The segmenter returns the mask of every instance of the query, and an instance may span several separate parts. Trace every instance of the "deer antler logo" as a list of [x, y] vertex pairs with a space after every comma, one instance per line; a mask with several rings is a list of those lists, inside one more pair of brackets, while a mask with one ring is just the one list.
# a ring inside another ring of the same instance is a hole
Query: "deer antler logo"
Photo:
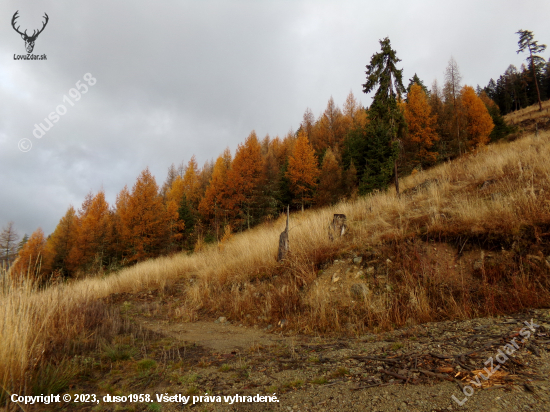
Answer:
[[16, 20], [18, 17], [18, 11], [16, 11], [12, 19], [12, 26], [17, 33], [19, 33], [25, 42], [25, 46], [28, 54], [32, 53], [36, 39], [40, 33], [44, 30], [49, 20], [48, 14], [44, 13], [45, 23], [44, 21], [43, 26], [39, 31], [34, 30], [32, 35], [30, 36], [27, 35], [27, 30], [24, 32], [19, 31], [19, 26], [15, 28]]

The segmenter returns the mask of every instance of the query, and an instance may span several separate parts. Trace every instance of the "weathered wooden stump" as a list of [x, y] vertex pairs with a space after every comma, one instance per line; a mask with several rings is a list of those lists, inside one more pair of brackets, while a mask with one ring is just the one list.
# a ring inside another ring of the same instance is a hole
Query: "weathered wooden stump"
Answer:
[[289, 244], [289, 235], [288, 237], [289, 229], [289, 206], [287, 206], [287, 214], [286, 227], [284, 231], [280, 234], [279, 242], [278, 255], [277, 261], [280, 262], [286, 257], [290, 249]]
[[329, 224], [328, 231], [329, 239], [333, 242], [335, 238], [344, 236], [347, 229], [346, 220], [346, 214], [334, 214], [333, 221]]

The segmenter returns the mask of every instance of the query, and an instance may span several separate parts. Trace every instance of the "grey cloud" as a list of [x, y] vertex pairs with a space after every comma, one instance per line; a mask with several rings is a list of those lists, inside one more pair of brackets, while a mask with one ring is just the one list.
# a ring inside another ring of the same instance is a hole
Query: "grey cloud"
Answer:
[[[324, 109], [331, 94], [340, 106], [350, 90], [366, 105], [371, 100], [362, 94], [365, 66], [379, 47], [378, 40], [388, 36], [402, 61], [406, 80], [416, 72], [428, 85], [436, 78], [441, 82], [448, 59], [452, 54], [460, 66], [464, 83], [485, 85], [491, 77], [498, 77], [511, 62], [519, 66], [526, 56], [516, 55], [517, 37], [514, 33], [521, 28], [531, 29], [542, 43], [550, 43], [550, 29], [547, 23], [550, 7], [546, 1], [529, 1], [524, 8], [509, 0], [465, 1], [391, 1], [383, 2], [347, 1], [187, 1], [174, 2], [134, 1], [57, 2], [49, 0], [38, 2], [7, 0], [0, 5], [0, 141], [0, 227], [13, 220], [21, 235], [41, 227], [49, 234], [71, 204], [78, 208], [87, 192], [104, 189], [111, 204], [124, 185], [132, 186], [141, 170], [148, 166], [161, 184], [171, 163], [187, 162], [194, 153], [200, 165], [221, 153], [228, 145], [233, 151], [254, 128], [260, 137], [280, 135], [297, 128], [306, 108], [310, 108], [317, 117]], [[67, 105], [67, 112], [41, 140], [32, 136], [32, 129], [61, 103], [64, 95], [89, 71], [98, 81], [74, 106]], [[47, 27], [37, 40], [34, 53], [48, 55], [48, 61], [13, 61], [13, 54], [25, 54], [23, 40], [11, 29], [10, 20], [15, 10], [20, 10], [20, 24], [30, 29], [40, 27], [44, 11], [51, 17]], [[26, 137], [34, 143], [31, 152], [21, 153], [16, 143]]]

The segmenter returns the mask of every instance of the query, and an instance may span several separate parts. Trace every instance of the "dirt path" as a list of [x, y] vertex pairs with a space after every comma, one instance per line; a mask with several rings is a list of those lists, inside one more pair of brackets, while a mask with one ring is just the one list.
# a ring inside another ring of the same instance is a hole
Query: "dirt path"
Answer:
[[279, 343], [285, 340], [283, 336], [267, 333], [261, 329], [233, 326], [229, 322], [221, 323], [199, 321], [191, 323], [170, 323], [166, 321], [142, 320], [139, 322], [144, 328], [154, 332], [166, 335], [185, 344], [191, 343], [208, 348], [220, 354], [225, 354], [237, 351], [244, 351], [255, 345], [270, 345]]

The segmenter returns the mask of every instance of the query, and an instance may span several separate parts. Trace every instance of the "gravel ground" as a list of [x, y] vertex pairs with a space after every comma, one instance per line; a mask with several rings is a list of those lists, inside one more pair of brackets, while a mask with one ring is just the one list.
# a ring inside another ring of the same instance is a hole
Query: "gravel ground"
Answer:
[[[242, 396], [269, 395], [276, 393], [279, 403], [198, 403], [193, 406], [163, 404], [163, 410], [238, 411], [451, 411], [550, 411], [549, 352], [550, 346], [550, 310], [534, 310], [510, 317], [441, 322], [425, 324], [377, 335], [372, 334], [355, 339], [328, 339], [286, 335], [280, 328], [250, 349], [231, 349], [230, 341], [233, 331], [238, 330], [245, 333], [245, 328], [229, 325], [223, 350], [202, 353], [200, 366], [192, 366], [197, 376], [193, 385], [199, 389], [197, 395]], [[173, 393], [185, 393], [185, 386], [176, 389], [165, 387], [166, 391]], [[494, 372], [485, 380], [481, 374], [488, 376], [485, 367]], [[203, 328], [206, 336], [212, 336], [208, 328]], [[172, 331], [171, 338], [178, 338]], [[185, 339], [184, 331], [180, 338]]]

